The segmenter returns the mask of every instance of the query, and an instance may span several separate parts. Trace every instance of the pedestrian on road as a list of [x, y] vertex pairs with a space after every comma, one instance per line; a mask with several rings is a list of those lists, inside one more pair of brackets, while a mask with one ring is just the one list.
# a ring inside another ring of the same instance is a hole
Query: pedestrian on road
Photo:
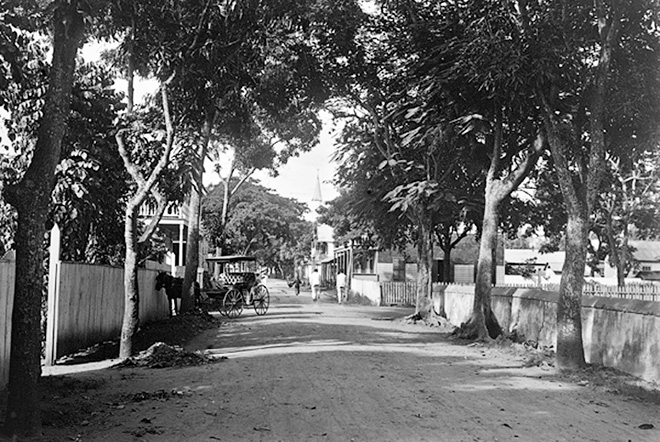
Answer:
[[342, 271], [344, 270], [340, 270], [336, 277], [337, 295], [338, 299], [338, 303], [341, 304], [344, 298], [344, 293], [346, 285], [346, 274]]
[[298, 275], [296, 274], [291, 282], [288, 283], [289, 287], [293, 287], [295, 291], [296, 296], [298, 296], [300, 292], [301, 281]]
[[320, 295], [320, 291], [321, 277], [317, 269], [314, 269], [310, 277], [310, 283], [312, 290], [312, 301], [315, 302], [319, 299]]

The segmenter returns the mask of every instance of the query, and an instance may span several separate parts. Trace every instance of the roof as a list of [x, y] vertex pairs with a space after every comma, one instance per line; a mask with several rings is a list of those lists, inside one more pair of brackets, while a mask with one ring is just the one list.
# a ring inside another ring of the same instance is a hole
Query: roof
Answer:
[[660, 262], [660, 241], [629, 241], [629, 245], [635, 248], [633, 255], [636, 260], [640, 262]]
[[205, 261], [212, 262], [228, 262], [249, 261], [256, 261], [256, 258], [252, 256], [240, 255], [229, 255], [225, 256], [208, 256]]
[[516, 264], [521, 264], [525, 263], [529, 260], [535, 260], [535, 264], [548, 264], [553, 271], [561, 271], [565, 260], [565, 252], [563, 251], [544, 253], [540, 253], [536, 250], [532, 249], [504, 249], [504, 259], [505, 263]]

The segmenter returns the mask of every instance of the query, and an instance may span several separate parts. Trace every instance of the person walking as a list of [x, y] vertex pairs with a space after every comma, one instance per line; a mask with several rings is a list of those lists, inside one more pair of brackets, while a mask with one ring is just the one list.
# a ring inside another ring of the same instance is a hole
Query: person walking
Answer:
[[346, 274], [342, 271], [344, 270], [339, 270], [341, 271], [337, 274], [336, 279], [337, 293], [338, 303], [341, 304], [345, 298], [344, 293], [346, 285]]
[[297, 273], [293, 276], [293, 278], [288, 284], [289, 287], [293, 287], [295, 291], [295, 295], [297, 296], [301, 293], [300, 292], [301, 281]]
[[319, 299], [320, 295], [320, 290], [321, 278], [320, 274], [317, 269], [314, 269], [310, 277], [310, 283], [312, 291], [312, 301], [315, 302]]

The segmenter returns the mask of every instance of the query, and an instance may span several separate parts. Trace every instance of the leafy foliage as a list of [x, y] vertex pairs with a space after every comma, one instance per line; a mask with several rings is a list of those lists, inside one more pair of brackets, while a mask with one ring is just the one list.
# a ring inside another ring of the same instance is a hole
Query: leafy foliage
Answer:
[[[304, 204], [277, 195], [253, 181], [247, 181], [230, 200], [230, 214], [226, 225], [222, 225], [221, 218], [223, 193], [220, 185], [209, 192], [204, 201], [203, 223], [208, 237], [216, 244], [221, 246], [224, 254], [247, 254], [255, 256], [264, 264], [291, 270], [295, 262], [300, 262], [308, 253], [312, 230], [311, 224], [303, 220], [303, 215], [307, 208]], [[225, 244], [218, 244], [218, 240], [224, 240]]]

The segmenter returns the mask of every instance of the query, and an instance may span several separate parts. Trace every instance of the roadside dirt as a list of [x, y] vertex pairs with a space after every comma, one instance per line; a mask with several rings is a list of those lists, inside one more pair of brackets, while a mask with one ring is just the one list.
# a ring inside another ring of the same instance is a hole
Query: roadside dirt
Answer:
[[111, 362], [58, 366], [45, 372], [60, 374], [44, 377], [44, 431], [38, 442], [65, 441], [421, 441], [660, 441], [660, 395], [649, 386], [613, 370], [593, 368], [578, 372], [559, 374], [552, 365], [552, 354], [526, 346], [499, 342], [487, 345], [471, 344], [451, 338], [448, 328], [409, 323], [402, 318], [413, 312], [408, 308], [337, 305], [329, 292], [320, 303], [312, 303], [308, 291], [297, 297], [281, 281], [271, 280], [271, 307], [261, 318], [248, 309], [239, 319], [185, 326], [182, 332], [170, 324], [143, 342], [160, 340], [173, 344], [183, 344], [188, 353], [198, 351], [217, 360], [200, 359], [196, 365], [178, 364], [164, 368], [147, 368], [134, 363], [118, 368], [102, 368]]

